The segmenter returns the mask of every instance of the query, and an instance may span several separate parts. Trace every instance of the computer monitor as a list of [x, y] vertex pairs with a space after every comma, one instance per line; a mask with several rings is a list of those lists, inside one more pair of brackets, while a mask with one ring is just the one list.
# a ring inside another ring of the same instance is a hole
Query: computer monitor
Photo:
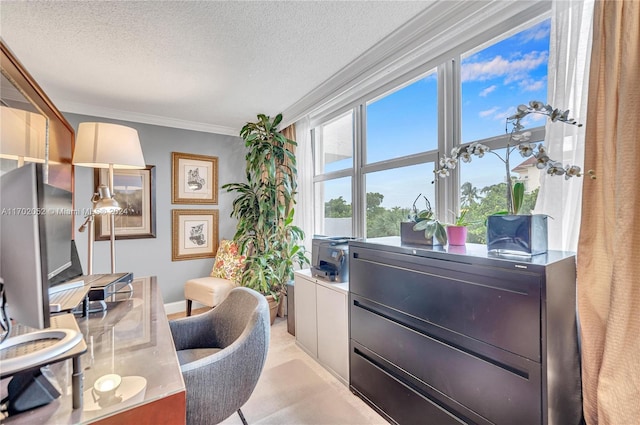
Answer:
[[50, 326], [49, 297], [49, 279], [54, 277], [71, 265], [70, 252], [72, 222], [70, 198], [63, 190], [51, 187], [43, 182], [43, 164], [30, 163], [8, 172], [0, 177], [0, 267], [0, 275], [4, 280], [5, 295], [9, 316], [20, 323], [35, 328], [42, 329]]

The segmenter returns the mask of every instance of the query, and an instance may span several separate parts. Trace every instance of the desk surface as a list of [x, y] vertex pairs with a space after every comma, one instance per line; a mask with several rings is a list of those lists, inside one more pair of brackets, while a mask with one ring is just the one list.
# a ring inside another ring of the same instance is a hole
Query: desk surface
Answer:
[[[4, 419], [2, 423], [44, 423], [63, 424], [84, 423], [100, 421], [117, 423], [118, 414], [126, 414], [127, 419], [132, 419], [131, 412], [139, 408], [142, 413], [147, 406], [161, 406], [162, 401], [171, 398], [177, 401], [178, 411], [182, 403], [182, 412], [171, 412], [184, 421], [184, 407], [185, 387], [163, 305], [163, 301], [154, 277], [134, 279], [132, 293], [118, 294], [107, 300], [108, 308], [106, 312], [90, 314], [87, 318], [77, 318], [78, 325], [84, 336], [88, 349], [81, 357], [81, 365], [84, 372], [83, 409], [72, 410], [71, 371], [72, 367], [70, 360], [50, 366], [62, 391], [61, 397], [45, 406]], [[122, 376], [122, 382], [112, 399], [98, 397], [92, 390], [94, 383], [102, 376], [114, 373]], [[5, 378], [2, 382], [2, 397], [6, 397], [6, 386], [9, 380]], [[158, 411], [153, 407], [146, 410]]]

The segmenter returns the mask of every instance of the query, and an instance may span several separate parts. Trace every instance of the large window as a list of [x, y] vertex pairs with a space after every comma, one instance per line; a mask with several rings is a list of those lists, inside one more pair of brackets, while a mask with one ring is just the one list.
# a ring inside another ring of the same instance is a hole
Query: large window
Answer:
[[[466, 218], [470, 221], [468, 242], [485, 243], [486, 228], [483, 221], [486, 216], [506, 208], [506, 170], [505, 166], [507, 137], [505, 130], [505, 119], [516, 112], [517, 105], [533, 100], [547, 101], [547, 74], [549, 39], [549, 21], [546, 20], [534, 26], [484, 48], [461, 56], [461, 125], [462, 143], [477, 142], [490, 145], [493, 151], [482, 158], [473, 158], [472, 163], [460, 165], [460, 207], [469, 209]], [[535, 206], [539, 185], [539, 172], [532, 160], [521, 157], [516, 150], [509, 156], [512, 179], [525, 183], [525, 198], [522, 213], [528, 213]], [[541, 125], [528, 117], [523, 122], [528, 129]]]
[[315, 183], [314, 192], [316, 197], [315, 202], [319, 207], [316, 212], [317, 224], [316, 233], [329, 236], [351, 236], [353, 220], [351, 177], [344, 177]]
[[366, 237], [400, 236], [400, 222], [405, 221], [415, 200], [419, 197], [416, 203], [416, 207], [421, 210], [425, 208], [425, 202], [422, 196], [426, 196], [431, 202], [435, 202], [434, 185], [427, 178], [433, 175], [434, 162], [391, 169], [366, 174]]
[[354, 134], [353, 113], [350, 111], [313, 129], [313, 138], [315, 171], [314, 184], [314, 233], [329, 236], [352, 236], [353, 230], [352, 188]]
[[315, 171], [316, 175], [320, 175], [341, 170], [353, 168], [353, 114], [350, 112], [315, 129], [314, 145], [315, 155]]
[[366, 160], [368, 164], [437, 149], [437, 124], [438, 116], [437, 93], [437, 74], [435, 68], [421, 79], [399, 90], [368, 104], [366, 108]]
[[[546, 101], [550, 20], [543, 20], [518, 31], [512, 30], [490, 41], [479, 40], [479, 45], [469, 50], [452, 50], [451, 56], [440, 58], [441, 63], [426, 69], [420, 74], [413, 72], [411, 79], [384, 94], [378, 92], [369, 99], [365, 98], [348, 112], [319, 122], [313, 129], [315, 168], [316, 207], [314, 216], [316, 233], [373, 237], [399, 235], [399, 222], [404, 220], [417, 197], [416, 208], [425, 209], [423, 196], [427, 196], [438, 219], [450, 223], [461, 208], [468, 208], [467, 219], [472, 222], [468, 242], [485, 243], [484, 219], [488, 215], [506, 208], [506, 170], [504, 162], [508, 137], [505, 131], [505, 119], [516, 112], [517, 106], [530, 100]], [[474, 157], [471, 163], [461, 163], [448, 178], [435, 180], [433, 172], [440, 158], [450, 155], [450, 149], [473, 142], [487, 144], [493, 151], [482, 158]], [[510, 168], [513, 179], [525, 183], [525, 204], [522, 212], [529, 212], [535, 205], [539, 184], [538, 170], [515, 150], [510, 156]], [[544, 140], [543, 122], [529, 121], [524, 124], [534, 133], [533, 142]]]

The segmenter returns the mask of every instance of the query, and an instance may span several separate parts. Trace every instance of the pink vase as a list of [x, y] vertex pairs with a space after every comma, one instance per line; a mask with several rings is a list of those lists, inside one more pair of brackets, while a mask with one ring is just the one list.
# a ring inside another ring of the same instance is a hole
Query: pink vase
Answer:
[[461, 246], [465, 245], [466, 241], [467, 233], [467, 227], [463, 226], [447, 226], [446, 231], [447, 231], [448, 243], [450, 245], [457, 246]]

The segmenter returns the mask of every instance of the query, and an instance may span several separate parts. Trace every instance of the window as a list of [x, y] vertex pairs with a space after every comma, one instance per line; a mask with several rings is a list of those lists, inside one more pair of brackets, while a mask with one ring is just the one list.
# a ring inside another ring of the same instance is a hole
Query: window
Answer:
[[314, 201], [315, 209], [314, 214], [314, 233], [330, 236], [353, 236], [352, 182], [353, 164], [353, 111], [349, 112], [313, 129], [313, 141], [315, 165], [314, 188]]
[[[468, 232], [468, 242], [486, 243], [484, 217], [498, 211], [506, 210], [506, 164], [499, 158], [506, 159], [506, 144], [508, 139], [505, 129], [505, 118], [516, 112], [517, 105], [532, 100], [546, 101], [547, 87], [547, 69], [549, 42], [549, 19], [480, 50], [463, 55], [461, 62], [461, 131], [463, 143], [478, 142], [492, 146], [492, 152], [481, 158], [473, 157], [472, 163], [460, 165], [460, 208], [468, 208], [467, 218], [471, 223]], [[539, 185], [539, 171], [531, 161], [520, 156], [516, 150], [509, 157], [512, 180], [525, 182], [525, 196], [522, 213], [528, 213], [535, 206]], [[527, 116], [526, 129], [532, 129], [539, 125]]]
[[353, 217], [351, 195], [352, 191], [351, 186], [351, 177], [335, 179], [315, 183], [314, 187], [315, 199], [315, 205], [321, 207], [316, 212], [316, 233], [328, 236], [352, 236], [352, 215]]
[[316, 175], [320, 175], [339, 170], [348, 169], [353, 168], [353, 113], [351, 112], [317, 128], [315, 136], [315, 169]]
[[[436, 216], [442, 222], [451, 221], [459, 208], [468, 208], [467, 220], [476, 222], [469, 229], [469, 242], [485, 243], [484, 218], [491, 213], [506, 209], [506, 180], [505, 164], [494, 153], [505, 158], [508, 136], [505, 131], [505, 118], [514, 113], [518, 104], [533, 100], [546, 101], [550, 21], [546, 19], [519, 30], [511, 30], [492, 40], [478, 40], [475, 48], [451, 46], [451, 52], [438, 57], [438, 62], [414, 68], [396, 88], [384, 86], [372, 89], [371, 95], [362, 97], [351, 110], [336, 117], [327, 111], [329, 119], [315, 118], [318, 122], [313, 131], [314, 142], [316, 206], [315, 211], [315, 232], [321, 234], [378, 237], [400, 235], [399, 223], [406, 217], [415, 199], [418, 210], [426, 208], [423, 196], [427, 197]], [[433, 170], [441, 157], [450, 154], [451, 148], [477, 141], [489, 146], [492, 152], [482, 158], [474, 157], [471, 163], [461, 163], [450, 178], [434, 180]], [[525, 183], [525, 213], [535, 206], [538, 189], [538, 170], [515, 151], [510, 156], [510, 170], [514, 179]], [[543, 122], [531, 121], [525, 124], [539, 142], [544, 139]]]
[[[437, 156], [438, 134], [437, 70], [432, 69], [414, 82], [408, 85], [366, 104], [366, 165], [362, 167], [365, 195], [366, 227], [363, 234], [368, 237], [396, 236], [400, 234], [400, 222], [406, 219], [413, 203], [418, 195], [426, 196], [435, 207], [435, 189], [432, 183], [434, 163]], [[417, 205], [421, 210], [425, 206]]]
[[462, 99], [461, 104], [462, 117], [461, 121], [462, 143], [466, 143], [505, 134], [505, 118], [515, 113], [517, 105], [533, 99], [545, 102], [547, 95], [547, 69], [549, 50], [549, 39], [550, 21], [546, 20], [532, 27], [493, 44], [478, 51], [472, 51], [462, 55], [460, 71]]
[[427, 178], [433, 175], [434, 162], [380, 171], [366, 174], [366, 237], [373, 237], [396, 236], [400, 235], [400, 222], [405, 221], [416, 198], [421, 195], [416, 202], [416, 207], [420, 210], [425, 209], [425, 202], [422, 196], [426, 196], [431, 202], [435, 203], [434, 185]]
[[437, 149], [437, 122], [438, 116], [437, 93], [437, 77], [436, 70], [432, 69], [427, 75], [416, 82], [367, 105], [366, 114], [366, 163], [372, 163]]

